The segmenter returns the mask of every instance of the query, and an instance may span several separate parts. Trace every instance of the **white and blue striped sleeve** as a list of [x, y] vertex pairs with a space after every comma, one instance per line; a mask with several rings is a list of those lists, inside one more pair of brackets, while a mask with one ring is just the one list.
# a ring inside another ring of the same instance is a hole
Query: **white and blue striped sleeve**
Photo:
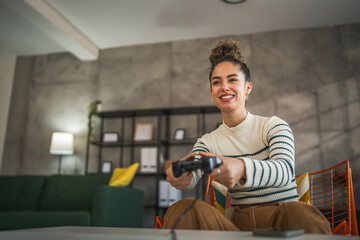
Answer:
[[244, 157], [243, 159], [245, 163], [247, 180], [242, 186], [251, 187], [280, 187], [285, 186], [294, 181], [295, 181], [295, 173], [294, 169], [295, 163], [295, 153], [293, 133], [292, 132], [289, 125], [284, 121], [276, 117], [276, 121], [272, 122], [266, 130], [266, 142], [269, 148], [269, 159], [257, 160]]

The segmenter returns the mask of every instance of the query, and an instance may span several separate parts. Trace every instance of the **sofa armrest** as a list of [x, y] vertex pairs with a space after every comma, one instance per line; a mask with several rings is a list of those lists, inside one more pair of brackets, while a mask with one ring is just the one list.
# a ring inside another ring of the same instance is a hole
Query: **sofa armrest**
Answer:
[[93, 198], [92, 213], [92, 226], [119, 227], [142, 227], [142, 224], [144, 212], [144, 192], [141, 190], [135, 189], [128, 187], [112, 187], [104, 185], [100, 185], [96, 190]]

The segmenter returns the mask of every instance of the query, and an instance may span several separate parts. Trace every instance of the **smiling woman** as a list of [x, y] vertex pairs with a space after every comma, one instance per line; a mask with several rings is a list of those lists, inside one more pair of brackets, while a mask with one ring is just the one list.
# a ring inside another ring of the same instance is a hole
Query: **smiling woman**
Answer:
[[[225, 123], [230, 127], [235, 126], [241, 122], [245, 118], [246, 114], [245, 104], [247, 97], [250, 93], [253, 86], [251, 82], [247, 82], [243, 73], [239, 69], [239, 67], [231, 62], [222, 62], [217, 65], [218, 67], [213, 70], [212, 76], [210, 80], [211, 88], [210, 92], [212, 96], [213, 101], [217, 107], [221, 110]], [[232, 111], [238, 111], [239, 116], [242, 116], [236, 120], [238, 121], [232, 122], [229, 118], [223, 116], [225, 115], [231, 114]]]
[[[210, 83], [210, 90], [214, 103], [221, 111], [225, 122], [228, 126], [232, 127], [237, 125], [245, 118], [246, 114], [245, 103], [252, 89], [253, 85], [250, 80], [250, 72], [247, 66], [244, 62], [244, 58], [242, 55], [237, 42], [228, 40], [224, 40], [219, 42], [217, 46], [212, 50], [209, 58], [211, 65], [209, 77]], [[237, 116], [241, 116], [234, 122], [232, 122], [231, 118], [227, 117], [232, 111], [237, 111]]]
[[[178, 224], [178, 228], [189, 229], [196, 229], [242, 231], [251, 231], [261, 228], [274, 228], [278, 230], [304, 229], [306, 233], [330, 233], [329, 221], [314, 207], [298, 201], [295, 180], [295, 151], [293, 134], [289, 125], [283, 120], [275, 116], [271, 117], [265, 117], [253, 115], [246, 110], [246, 100], [252, 89], [253, 85], [250, 80], [250, 72], [244, 61], [237, 42], [232, 40], [224, 40], [219, 42], [211, 52], [210, 59], [211, 65], [209, 78], [210, 82], [210, 93], [215, 104], [221, 111], [223, 122], [216, 130], [201, 137], [194, 146], [192, 152], [184, 158], [185, 161], [194, 158], [217, 156], [223, 163], [209, 175], [229, 190], [233, 212], [230, 220], [225, 217], [213, 207], [201, 201], [194, 203], [188, 199], [184, 199], [172, 205], [168, 210], [164, 219], [164, 228], [170, 228]], [[193, 189], [203, 175], [203, 171], [197, 170], [175, 178], [171, 167], [166, 170], [167, 178], [171, 185], [179, 189]], [[182, 216], [185, 209], [187, 214]], [[182, 217], [182, 221], [177, 222]]]

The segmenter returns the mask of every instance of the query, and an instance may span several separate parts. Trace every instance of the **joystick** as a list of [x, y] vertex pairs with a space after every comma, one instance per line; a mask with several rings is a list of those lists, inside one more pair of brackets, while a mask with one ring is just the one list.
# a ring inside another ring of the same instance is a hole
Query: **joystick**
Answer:
[[199, 160], [195, 160], [195, 158], [192, 158], [188, 160], [181, 161], [177, 161], [172, 163], [172, 167], [173, 173], [175, 177], [180, 177], [184, 172], [189, 171], [193, 171], [199, 169], [203, 169], [204, 173], [209, 174], [216, 168], [222, 164], [222, 161], [217, 157], [206, 157], [202, 156]]

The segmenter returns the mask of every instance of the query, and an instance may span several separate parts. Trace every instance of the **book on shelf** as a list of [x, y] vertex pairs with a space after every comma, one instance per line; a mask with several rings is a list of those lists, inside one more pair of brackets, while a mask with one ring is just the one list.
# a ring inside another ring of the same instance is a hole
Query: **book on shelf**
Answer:
[[158, 149], [155, 147], [147, 147], [145, 148], [141, 148], [141, 155], [140, 168], [140, 172], [145, 173], [156, 173], [157, 171], [157, 165]]
[[169, 185], [169, 206], [170, 206], [174, 203], [178, 201], [182, 198], [182, 191], [177, 189], [174, 187], [170, 185], [170, 182]]
[[170, 185], [170, 183], [165, 180], [160, 180], [159, 183], [159, 201], [158, 206], [161, 207], [169, 207], [174, 203], [178, 201], [182, 198], [182, 191], [175, 188]]
[[[141, 173], [156, 173], [158, 164], [159, 163], [161, 169], [164, 163], [164, 159], [162, 153], [160, 152], [159, 156], [158, 153], [158, 148], [156, 147], [143, 147], [145, 148], [141, 148], [140, 170]], [[158, 155], [159, 157], [159, 161], [157, 161]]]
[[158, 206], [161, 207], [168, 207], [169, 205], [169, 193], [168, 188], [169, 183], [165, 180], [160, 180], [159, 183], [159, 193], [158, 191], [159, 197], [159, 201]]

